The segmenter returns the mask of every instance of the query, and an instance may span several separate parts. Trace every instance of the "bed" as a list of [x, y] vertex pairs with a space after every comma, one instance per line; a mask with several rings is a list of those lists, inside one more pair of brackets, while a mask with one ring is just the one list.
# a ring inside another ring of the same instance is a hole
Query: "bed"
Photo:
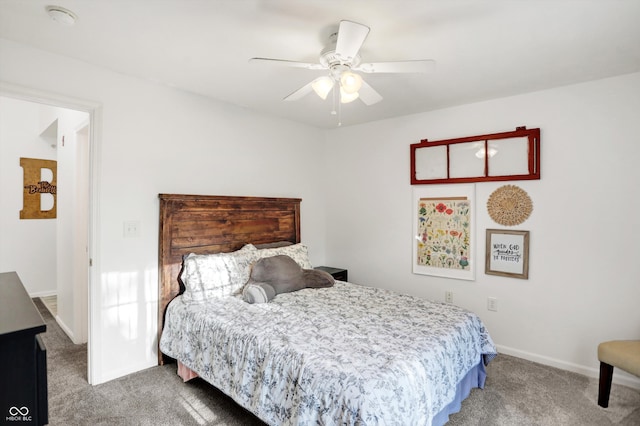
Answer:
[[[160, 244], [159, 363], [176, 358], [184, 376], [200, 376], [270, 425], [407, 425], [440, 425], [446, 423], [450, 414], [456, 412], [473, 387], [484, 387], [486, 365], [496, 354], [495, 346], [481, 321], [475, 314], [458, 307], [380, 289], [339, 281], [329, 288], [310, 288], [278, 295], [268, 303], [250, 304], [244, 301], [240, 292], [248, 263], [283, 251], [304, 267], [310, 267], [305, 246], [300, 243], [300, 199], [280, 198], [208, 196], [160, 194]], [[199, 260], [212, 258], [224, 265], [203, 281], [205, 288], [222, 273], [235, 286], [195, 291], [192, 276], [181, 270], [183, 257], [191, 253]], [[260, 248], [264, 243], [290, 243], [284, 247]], [[186, 287], [177, 280], [179, 276], [187, 281]], [[243, 270], [236, 277], [229, 270]]]

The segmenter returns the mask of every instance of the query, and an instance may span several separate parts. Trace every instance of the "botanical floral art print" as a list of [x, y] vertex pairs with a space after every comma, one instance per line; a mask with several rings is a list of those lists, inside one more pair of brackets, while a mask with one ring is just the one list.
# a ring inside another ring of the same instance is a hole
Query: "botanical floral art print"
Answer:
[[471, 219], [471, 204], [469, 199], [465, 197], [451, 197], [447, 198], [419, 198], [417, 217], [418, 222], [417, 247], [417, 265], [422, 266], [455, 270], [469, 271], [471, 255], [470, 233]]

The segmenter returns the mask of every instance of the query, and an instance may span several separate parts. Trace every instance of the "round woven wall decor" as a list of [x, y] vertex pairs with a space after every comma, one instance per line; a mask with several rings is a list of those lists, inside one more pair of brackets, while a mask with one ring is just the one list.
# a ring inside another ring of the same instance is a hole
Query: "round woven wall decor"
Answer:
[[505, 185], [495, 190], [490, 196], [487, 202], [487, 206], [490, 217], [497, 223], [502, 225], [509, 226], [517, 225], [525, 221], [531, 213], [533, 208], [532, 202], [526, 191], [514, 185]]

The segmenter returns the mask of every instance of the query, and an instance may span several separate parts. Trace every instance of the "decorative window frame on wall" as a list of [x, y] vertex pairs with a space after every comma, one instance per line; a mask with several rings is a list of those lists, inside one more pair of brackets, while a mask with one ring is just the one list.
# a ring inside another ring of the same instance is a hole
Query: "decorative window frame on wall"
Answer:
[[523, 125], [514, 131], [435, 141], [422, 140], [418, 143], [410, 145], [411, 165], [411, 185], [428, 184], [468, 183], [492, 181], [529, 180], [540, 180], [540, 129], [527, 129]]

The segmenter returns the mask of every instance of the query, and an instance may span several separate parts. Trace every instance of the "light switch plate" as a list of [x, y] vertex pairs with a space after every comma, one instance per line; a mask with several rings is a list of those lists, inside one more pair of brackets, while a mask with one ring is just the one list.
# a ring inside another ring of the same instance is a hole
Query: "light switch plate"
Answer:
[[123, 234], [125, 238], [135, 238], [140, 236], [140, 222], [138, 221], [125, 221], [124, 224], [123, 230]]

